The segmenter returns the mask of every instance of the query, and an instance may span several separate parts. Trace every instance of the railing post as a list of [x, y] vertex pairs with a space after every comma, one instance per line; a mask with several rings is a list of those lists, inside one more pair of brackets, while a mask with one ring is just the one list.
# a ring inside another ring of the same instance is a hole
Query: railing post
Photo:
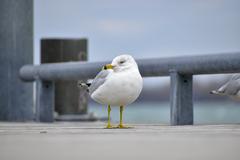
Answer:
[[30, 121], [34, 119], [33, 110], [33, 85], [22, 82], [19, 78], [19, 70], [23, 65], [28, 64], [33, 64], [33, 17], [33, 4], [34, 4], [33, 0], [0, 0], [0, 85], [1, 83], [0, 92], [0, 121]]
[[[58, 62], [81, 61], [87, 61], [87, 39], [56, 39], [48, 38], [41, 40], [41, 63], [54, 63]], [[55, 82], [55, 111], [60, 115], [80, 115], [87, 114], [88, 96], [86, 90], [81, 88], [77, 87], [77, 81], [73, 80], [65, 81], [59, 80]]]
[[192, 75], [182, 75], [180, 74], [176, 71], [170, 71], [171, 85], [170, 97], [171, 105], [171, 125], [192, 125], [193, 123], [193, 109], [192, 90]]
[[36, 121], [41, 122], [53, 122], [54, 120], [54, 115], [53, 117], [54, 111], [54, 98], [55, 100], [54, 93], [55, 93], [54, 86], [54, 82], [49, 81], [45, 81], [37, 80], [36, 99]]

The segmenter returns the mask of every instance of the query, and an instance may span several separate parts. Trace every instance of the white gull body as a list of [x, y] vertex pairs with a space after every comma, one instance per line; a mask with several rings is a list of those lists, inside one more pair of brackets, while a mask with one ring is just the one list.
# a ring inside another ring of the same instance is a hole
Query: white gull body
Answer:
[[[143, 80], [139, 72], [139, 70], [137, 64], [131, 55], [122, 55], [113, 59], [112, 63], [113, 69], [102, 70], [96, 77], [93, 81], [89, 89], [90, 89], [90, 95], [92, 99], [101, 104], [115, 106], [125, 106], [132, 103], [133, 102], [137, 99], [141, 92], [143, 84]], [[100, 84], [96, 84], [99, 83], [100, 81]]]

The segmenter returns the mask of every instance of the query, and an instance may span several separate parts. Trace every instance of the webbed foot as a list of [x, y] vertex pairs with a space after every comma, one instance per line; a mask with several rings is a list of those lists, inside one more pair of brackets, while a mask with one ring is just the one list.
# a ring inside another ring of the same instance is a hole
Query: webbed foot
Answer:
[[122, 129], [126, 129], [135, 128], [131, 126], [122, 125], [124, 124], [119, 124], [116, 128]]
[[115, 127], [110, 124], [109, 124], [104, 128], [107, 129], [112, 129], [117, 128]]

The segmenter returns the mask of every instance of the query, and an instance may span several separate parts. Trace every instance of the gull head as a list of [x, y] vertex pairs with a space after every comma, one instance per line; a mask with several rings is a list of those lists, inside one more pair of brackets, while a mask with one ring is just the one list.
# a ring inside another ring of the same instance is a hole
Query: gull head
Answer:
[[115, 57], [112, 62], [111, 64], [108, 64], [104, 66], [104, 69], [113, 69], [114, 72], [118, 72], [125, 71], [131, 69], [138, 69], [137, 63], [135, 62], [134, 58], [130, 55], [121, 55], [116, 57]]

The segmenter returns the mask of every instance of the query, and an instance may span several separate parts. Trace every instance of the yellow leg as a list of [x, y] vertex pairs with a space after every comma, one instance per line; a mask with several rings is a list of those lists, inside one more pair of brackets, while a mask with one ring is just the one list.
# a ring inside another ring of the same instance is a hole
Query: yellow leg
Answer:
[[131, 127], [130, 127], [123, 125], [123, 120], [122, 113], [123, 115], [124, 106], [120, 106], [120, 123], [117, 128], [133, 128]]
[[113, 128], [113, 126], [111, 124], [110, 120], [110, 116], [111, 108], [109, 104], [108, 107], [108, 122], [106, 128], [109, 129]]

